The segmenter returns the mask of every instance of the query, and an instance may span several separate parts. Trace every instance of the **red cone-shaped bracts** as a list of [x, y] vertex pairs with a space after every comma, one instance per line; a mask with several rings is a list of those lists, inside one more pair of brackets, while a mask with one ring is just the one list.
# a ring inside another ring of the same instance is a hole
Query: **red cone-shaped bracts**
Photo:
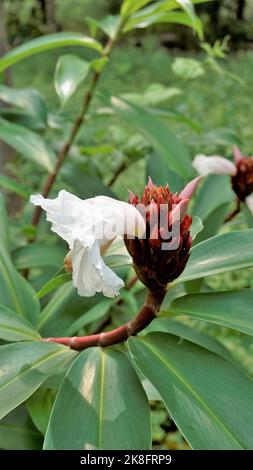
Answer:
[[232, 186], [240, 201], [244, 201], [246, 197], [250, 195], [253, 191], [253, 157], [241, 157], [240, 159], [238, 153], [234, 154], [237, 171], [235, 175], [231, 177]]
[[192, 243], [190, 232], [190, 228], [192, 219], [187, 213], [189, 200], [196, 188], [200, 179], [200, 176], [189, 183], [180, 194], [172, 194], [169, 189], [168, 184], [164, 187], [154, 185], [150, 177], [140, 200], [133, 192], [130, 192], [129, 203], [137, 207], [138, 209], [146, 219], [146, 235], [141, 239], [136, 237], [132, 239], [125, 237], [125, 244], [129, 253], [132, 257], [135, 270], [140, 280], [150, 289], [165, 289], [168, 283], [176, 279], [183, 271], [188, 260]]

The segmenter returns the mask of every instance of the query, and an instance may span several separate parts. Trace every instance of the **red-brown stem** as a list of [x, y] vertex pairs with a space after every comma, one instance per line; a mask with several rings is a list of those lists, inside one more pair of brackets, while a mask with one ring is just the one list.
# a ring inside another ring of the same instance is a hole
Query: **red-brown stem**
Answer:
[[138, 278], [136, 275], [132, 277], [126, 287], [127, 290], [131, 290], [134, 285], [135, 285], [138, 280]]
[[224, 223], [226, 223], [230, 221], [239, 213], [240, 213], [240, 200], [238, 197], [236, 200], [236, 208], [225, 218]]
[[166, 293], [166, 290], [161, 290], [157, 291], [148, 291], [147, 300], [135, 318], [123, 325], [111, 331], [82, 337], [78, 337], [44, 338], [43, 341], [56, 343], [68, 346], [72, 349], [77, 350], [82, 350], [96, 346], [105, 347], [124, 342], [131, 336], [135, 336], [146, 327], [150, 324], [152, 320], [156, 317]]
[[[53, 171], [49, 174], [42, 191], [42, 195], [46, 198], [49, 194], [56, 179], [62, 165], [64, 161], [67, 156], [69, 151], [80, 128], [84, 120], [94, 94], [98, 81], [102, 74], [102, 70], [94, 71], [92, 78], [90, 87], [86, 94], [85, 94], [81, 110], [79, 114], [76, 118], [71, 129], [70, 134], [67, 140], [64, 144], [59, 153]], [[120, 34], [123, 26], [123, 22], [121, 22], [118, 27], [118, 31], [115, 35], [114, 39], [109, 39], [102, 53], [102, 57], [108, 58], [110, 56], [112, 49]], [[36, 227], [39, 223], [41, 216], [42, 212], [42, 208], [39, 206], [37, 206], [34, 211], [32, 219], [32, 225]]]

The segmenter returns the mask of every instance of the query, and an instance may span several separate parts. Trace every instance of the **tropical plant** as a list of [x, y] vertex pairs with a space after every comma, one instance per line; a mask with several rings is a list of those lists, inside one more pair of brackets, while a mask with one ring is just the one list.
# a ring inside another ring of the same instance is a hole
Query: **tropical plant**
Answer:
[[[0, 139], [17, 152], [22, 163], [27, 161], [33, 170], [32, 182], [18, 182], [8, 175], [0, 174], [0, 185], [22, 198], [22, 213], [13, 221], [8, 217], [4, 197], [0, 198], [0, 406], [0, 448], [8, 449], [150, 449], [151, 443], [150, 400], [162, 401], [179, 430], [193, 449], [251, 449], [253, 444], [252, 396], [253, 382], [237, 359], [216, 339], [185, 324], [184, 319], [190, 318], [227, 327], [249, 335], [253, 334], [252, 305], [253, 293], [251, 288], [226, 292], [209, 291], [204, 283], [205, 277], [253, 266], [252, 217], [250, 210], [245, 213], [246, 230], [228, 231], [221, 228], [235, 202], [228, 175], [213, 175], [200, 179], [194, 172], [189, 149], [168, 126], [168, 117], [194, 128], [196, 123], [182, 114], [162, 109], [159, 104], [182, 92], [179, 88], [154, 84], [141, 94], [133, 93], [116, 96], [102, 89], [104, 70], [108, 67], [115, 44], [128, 32], [160, 23], [176, 23], [191, 27], [203, 42], [202, 26], [193, 6], [203, 0], [124, 0], [119, 15], [110, 16], [99, 22], [88, 18], [90, 37], [77, 33], [56, 33], [35, 38], [6, 53], [0, 60], [0, 71], [34, 55], [55, 48], [73, 46], [91, 49], [89, 62], [73, 54], [63, 54], [56, 64], [54, 82], [60, 105], [56, 112], [49, 110], [42, 95], [35, 90], [0, 86], [0, 99], [9, 106], [1, 109]], [[147, 176], [152, 176], [139, 199], [133, 186], [128, 203], [117, 200], [112, 187], [116, 179], [136, 160], [144, 162]], [[117, 149], [112, 143], [113, 137], [107, 135], [103, 145], [85, 145], [80, 133], [101, 120], [115, 124], [119, 144]], [[177, 60], [174, 64], [174, 73], [191, 80], [203, 77], [205, 63]], [[85, 89], [80, 111], [74, 118], [67, 111], [67, 104], [81, 85]], [[106, 231], [117, 225], [117, 232], [98, 240], [90, 230], [101, 223]], [[153, 214], [161, 216], [163, 204], [168, 208], [165, 221], [151, 225]], [[44, 208], [53, 230], [68, 243], [70, 251], [51, 231], [42, 216]], [[176, 244], [170, 246], [172, 221], [176, 226]], [[238, 143], [234, 137], [225, 133], [217, 137], [231, 143]], [[106, 45], [99, 42], [96, 35], [99, 29], [107, 36]], [[31, 192], [43, 193], [31, 198], [35, 211], [28, 200]], [[96, 109], [90, 106], [94, 97], [100, 102]], [[125, 134], [119, 126], [118, 120], [128, 126]], [[141, 215], [139, 203], [145, 208]]]

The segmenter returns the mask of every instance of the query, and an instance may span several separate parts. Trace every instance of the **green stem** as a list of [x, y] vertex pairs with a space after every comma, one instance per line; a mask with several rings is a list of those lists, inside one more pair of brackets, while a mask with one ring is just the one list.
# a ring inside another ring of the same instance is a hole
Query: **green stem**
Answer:
[[[85, 94], [82, 105], [81, 110], [74, 122], [72, 127], [68, 138], [59, 152], [53, 171], [49, 174], [42, 191], [42, 195], [46, 198], [49, 194], [52, 188], [62, 166], [70, 150], [78, 132], [80, 128], [83, 123], [88, 110], [99, 80], [102, 74], [102, 70], [98, 71], [94, 71], [89, 89]], [[118, 40], [125, 22], [122, 19], [119, 23], [117, 31], [113, 39], [110, 38], [104, 48], [102, 53], [102, 57], [110, 58], [111, 53], [113, 48], [115, 44]], [[32, 225], [37, 227], [40, 221], [42, 210], [41, 206], [37, 206], [34, 211], [32, 219]]]

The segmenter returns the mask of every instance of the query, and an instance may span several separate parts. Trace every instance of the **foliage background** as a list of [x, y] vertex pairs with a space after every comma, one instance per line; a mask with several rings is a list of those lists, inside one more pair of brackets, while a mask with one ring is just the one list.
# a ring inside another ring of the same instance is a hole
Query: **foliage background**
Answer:
[[[159, 83], [167, 87], [176, 87], [181, 91], [163, 104], [163, 109], [185, 115], [189, 120], [189, 124], [173, 119], [169, 120], [170, 126], [188, 145], [192, 155], [200, 150], [204, 153], [231, 154], [231, 145], [237, 143], [245, 154], [252, 154], [252, 133], [253, 111], [251, 96], [253, 87], [253, 50], [253, 1], [245, 1], [242, 18], [238, 19], [239, 2], [225, 0], [213, 2], [215, 5], [201, 5], [199, 9], [205, 28], [207, 40], [212, 42], [229, 34], [230, 40], [227, 56], [222, 65], [224, 72], [219, 74], [211, 69], [206, 69], [204, 79], [186, 80], [172, 72], [175, 57], [193, 58], [202, 63], [206, 57], [192, 32], [183, 28], [173, 27], [168, 34], [166, 26], [157, 26], [131, 35], [117, 46], [112, 55], [111, 64], [104, 73], [101, 89], [118, 95], [122, 93], [143, 93], [151, 83]], [[107, 118], [102, 118], [87, 124], [78, 138], [78, 145], [83, 148], [83, 165], [89, 167], [92, 155], [92, 172], [102, 178], [105, 185], [109, 184], [116, 170], [125, 162], [124, 170], [110, 187], [120, 199], [126, 200], [128, 187], [140, 193], [146, 179], [144, 162], [149, 153], [146, 142], [115, 118], [107, 126]], [[55, 31], [88, 31], [83, 17], [91, 16], [100, 19], [105, 15], [117, 11], [120, 1], [114, 0], [76, 0], [66, 1], [54, 0], [54, 17], [47, 21], [43, 14], [43, 2], [32, 0], [4, 0], [9, 46], [14, 46], [40, 34]], [[54, 112], [58, 105], [58, 99], [53, 84], [54, 69], [58, 58], [65, 53], [72, 53], [83, 59], [90, 59], [95, 54], [87, 49], [83, 52], [74, 47], [42, 53], [12, 67], [10, 80], [14, 88], [34, 87], [44, 95], [50, 110]], [[249, 374], [253, 375], [253, 346], [248, 336], [222, 327], [212, 326], [193, 320], [184, 321], [188, 324], [207, 332], [225, 344], [243, 363]], [[152, 406], [153, 448], [188, 449], [188, 446], [160, 403], [154, 402]], [[23, 161], [18, 155], [12, 155], [5, 162], [1, 153], [5, 173], [14, 177], [18, 183], [25, 184], [27, 191], [31, 193], [40, 189], [41, 179], [40, 171], [35, 173], [32, 165]], [[206, 289], [229, 290], [245, 287], [253, 287], [253, 269], [247, 269], [212, 277], [206, 281]], [[23, 245], [19, 226], [23, 223], [20, 200], [4, 189], [9, 202], [9, 213], [14, 221], [11, 234], [14, 245]], [[86, 85], [84, 83], [64, 110], [69, 120], [76, 115]], [[240, 216], [225, 229], [245, 228], [244, 218]], [[100, 108], [101, 104], [96, 98], [92, 105], [92, 113]], [[62, 187], [62, 180], [58, 179], [55, 190]], [[240, 80], [230, 77], [226, 72], [239, 76]], [[24, 219], [29, 220], [30, 214], [29, 209]]]

